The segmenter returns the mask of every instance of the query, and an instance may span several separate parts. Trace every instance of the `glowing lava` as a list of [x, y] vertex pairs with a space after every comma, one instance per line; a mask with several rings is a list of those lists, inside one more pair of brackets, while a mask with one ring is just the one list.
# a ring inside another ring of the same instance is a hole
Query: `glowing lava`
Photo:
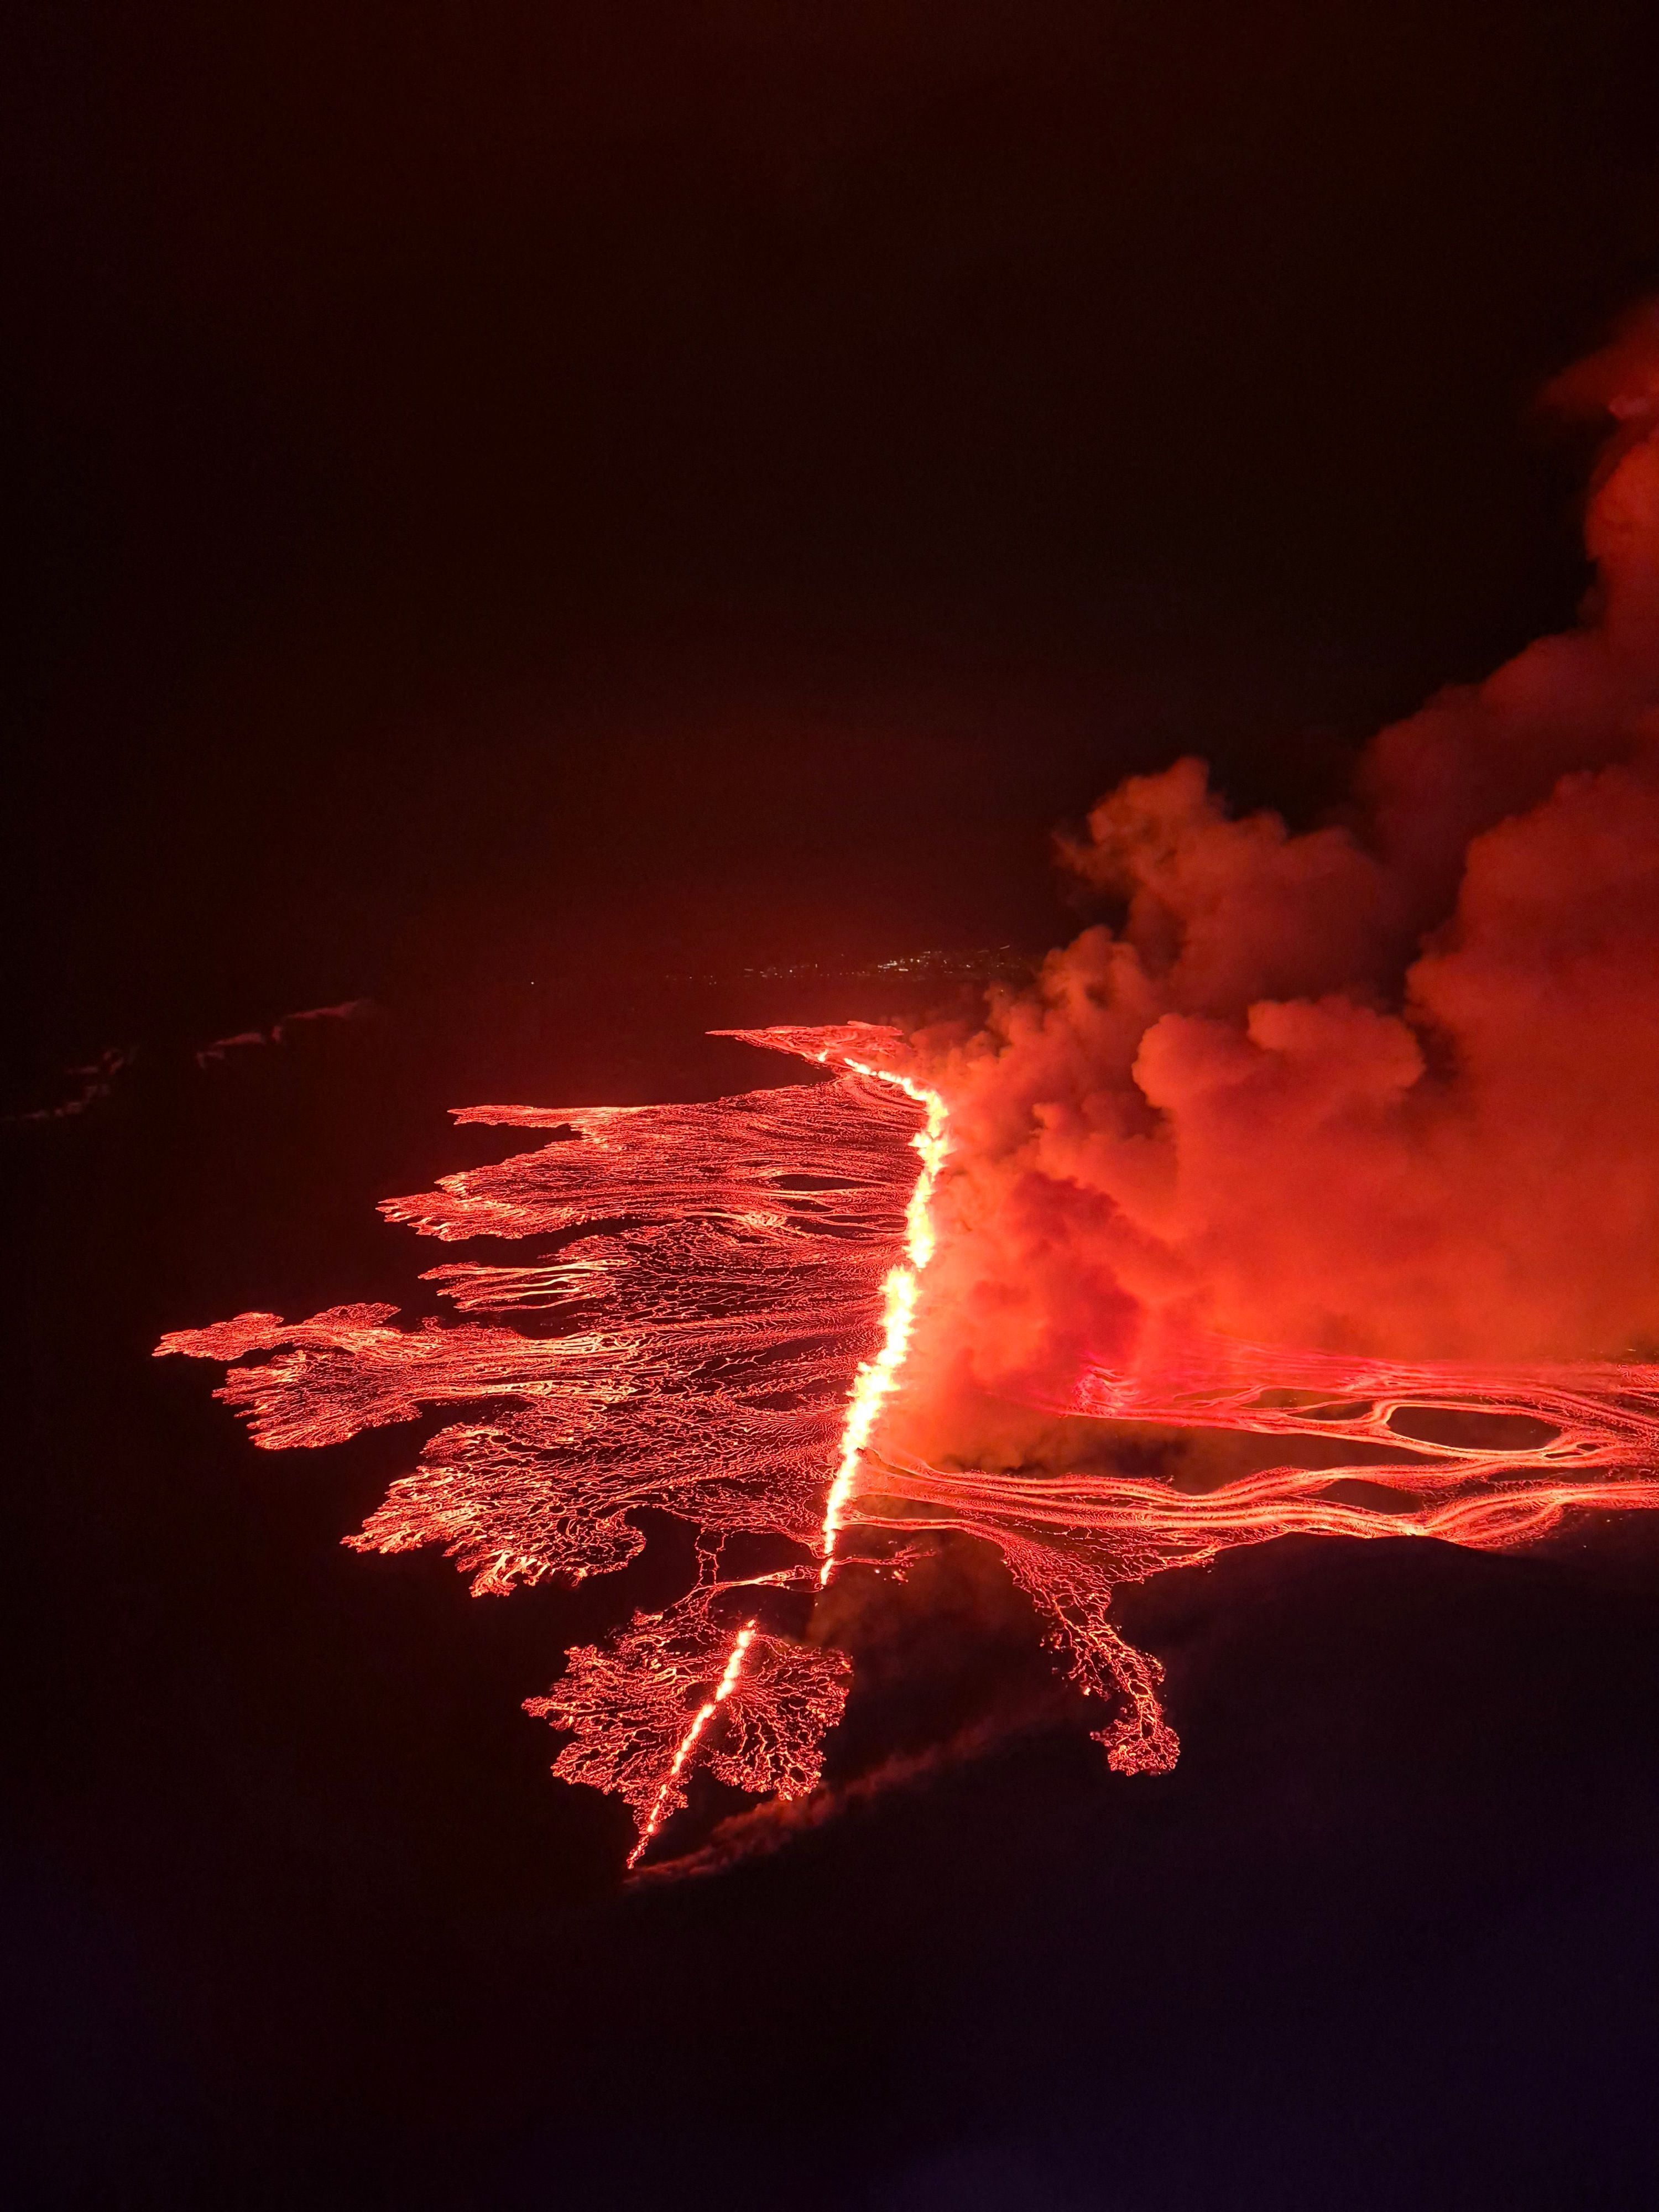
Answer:
[[[842, 1654], [798, 1638], [856, 1463], [904, 1354], [916, 1272], [929, 1251], [919, 1188], [936, 1171], [944, 1109], [881, 1066], [894, 1033], [857, 1025], [732, 1033], [837, 1070], [833, 1080], [687, 1105], [621, 1109], [471, 1108], [457, 1119], [557, 1133], [541, 1150], [443, 1179], [435, 1192], [385, 1203], [386, 1216], [447, 1243], [483, 1236], [559, 1240], [520, 1264], [453, 1263], [425, 1276], [467, 1319], [398, 1328], [390, 1306], [346, 1305], [293, 1324], [264, 1313], [166, 1337], [157, 1349], [234, 1362], [221, 1389], [264, 1449], [331, 1443], [440, 1406], [468, 1412], [434, 1437], [350, 1545], [390, 1553], [439, 1543], [485, 1595], [548, 1579], [572, 1583], [623, 1567], [644, 1548], [641, 1512], [669, 1512], [696, 1529], [696, 1582], [664, 1613], [638, 1614], [602, 1645], [574, 1649], [553, 1689], [527, 1706], [568, 1735], [556, 1773], [624, 1796], [641, 1829], [635, 1859], [684, 1800], [692, 1762], [756, 1795], [799, 1796], [818, 1783], [823, 1737], [844, 1704], [848, 1668]], [[785, 1561], [763, 1573], [729, 1574], [724, 1555], [733, 1537], [769, 1539]], [[921, 1183], [912, 1148], [921, 1120]]]
[[736, 1687], [756, 1632], [752, 1621], [738, 1632], [724, 1670], [712, 1695], [700, 1707], [675, 1753], [667, 1775], [627, 1862], [630, 1869], [636, 1865], [654, 1837], [670, 1806], [679, 1778], [709, 1721]]
[[[567, 1735], [553, 1771], [624, 1798], [635, 1815], [634, 1867], [684, 1803], [693, 1766], [757, 1796], [801, 1797], [819, 1785], [824, 1737], [842, 1711], [850, 1668], [843, 1654], [810, 1639], [810, 1603], [862, 1535], [867, 1556], [902, 1572], [907, 1550], [947, 1528], [995, 1546], [1079, 1687], [1104, 1709], [1097, 1737], [1119, 1772], [1167, 1769], [1179, 1747], [1160, 1706], [1158, 1662], [1127, 1644], [1107, 1616], [1115, 1588], [1282, 1534], [1428, 1537], [1488, 1549], [1536, 1537], [1571, 1510], [1659, 1505], [1659, 1370], [1644, 1365], [1427, 1368], [1201, 1339], [1143, 1374], [1085, 1361], [1075, 1383], [1036, 1409], [1097, 1421], [1107, 1462], [1121, 1424], [1240, 1432], [1322, 1443], [1320, 1466], [1270, 1466], [1194, 1494], [1146, 1474], [942, 1469], [882, 1448], [883, 1420], [902, 1384], [938, 1235], [933, 1200], [952, 1148], [945, 1097], [896, 1067], [897, 1035], [856, 1025], [732, 1033], [836, 1070], [830, 1080], [689, 1105], [621, 1109], [471, 1108], [457, 1118], [553, 1132], [541, 1149], [443, 1179], [435, 1192], [386, 1203], [387, 1218], [448, 1243], [481, 1236], [552, 1241], [515, 1263], [451, 1262], [424, 1277], [466, 1318], [400, 1328], [390, 1306], [345, 1305], [292, 1324], [263, 1313], [164, 1338], [159, 1348], [228, 1363], [219, 1395], [242, 1413], [261, 1448], [329, 1444], [437, 1407], [459, 1409], [349, 1544], [390, 1553], [438, 1543], [484, 1595], [623, 1569], [645, 1547], [641, 1513], [667, 1512], [696, 1530], [696, 1582], [680, 1600], [570, 1654], [553, 1688], [526, 1706]], [[732, 1573], [725, 1555], [735, 1538], [768, 1540], [774, 1565]]]
[[867, 1447], [908, 1354], [914, 1328], [920, 1276], [933, 1255], [936, 1243], [932, 1215], [932, 1195], [948, 1148], [946, 1106], [941, 1096], [902, 1075], [850, 1061], [858, 1073], [894, 1085], [926, 1111], [926, 1124], [911, 1139], [923, 1163], [906, 1210], [906, 1261], [890, 1271], [884, 1285], [884, 1340], [880, 1353], [858, 1370], [849, 1400], [840, 1461], [827, 1496], [822, 1536], [821, 1585], [827, 1586], [834, 1569], [837, 1538]]

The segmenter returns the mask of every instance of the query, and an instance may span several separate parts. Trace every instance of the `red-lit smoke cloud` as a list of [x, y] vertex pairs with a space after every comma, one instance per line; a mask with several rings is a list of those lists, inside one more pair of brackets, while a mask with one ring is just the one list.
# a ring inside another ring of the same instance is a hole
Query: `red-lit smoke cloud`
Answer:
[[935, 1412], [964, 1389], [1060, 1401], [1085, 1364], [1156, 1370], [1205, 1337], [1408, 1359], [1568, 1359], [1649, 1352], [1659, 1329], [1659, 313], [1652, 307], [1553, 389], [1560, 404], [1605, 410], [1615, 425], [1589, 495], [1585, 536], [1598, 580], [1577, 629], [1539, 641], [1480, 684], [1448, 690], [1370, 743], [1345, 819], [1297, 836], [1272, 813], [1231, 819], [1195, 759], [1125, 783], [1100, 803], [1062, 858], [1086, 884], [1121, 902], [1117, 927], [1094, 927], [1047, 961], [1031, 992], [998, 994], [981, 1034], [924, 1037], [926, 1073], [950, 1096], [954, 1155], [936, 1202], [941, 1239], [912, 1370]]

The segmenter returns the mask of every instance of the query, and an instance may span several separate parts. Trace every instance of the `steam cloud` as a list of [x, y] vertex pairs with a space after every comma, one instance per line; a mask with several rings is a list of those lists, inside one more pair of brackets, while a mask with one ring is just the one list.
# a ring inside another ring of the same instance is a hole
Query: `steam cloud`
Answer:
[[923, 1036], [923, 1066], [951, 1101], [953, 1160], [935, 1200], [941, 1241], [911, 1374], [936, 1412], [970, 1393], [1058, 1403], [1085, 1360], [1127, 1370], [1160, 1367], [1205, 1337], [1407, 1359], [1554, 1359], [1653, 1354], [1659, 1311], [1659, 308], [1649, 307], [1548, 396], [1613, 421], [1588, 502], [1586, 540], [1599, 579], [1576, 629], [1537, 641], [1479, 685], [1450, 689], [1370, 742], [1345, 818], [1298, 836], [1271, 812], [1231, 819], [1196, 759], [1126, 782], [1100, 803], [1062, 859], [1086, 884], [1122, 902], [1118, 927], [1094, 927], [1048, 959], [1032, 991], [997, 993], [982, 1032]]

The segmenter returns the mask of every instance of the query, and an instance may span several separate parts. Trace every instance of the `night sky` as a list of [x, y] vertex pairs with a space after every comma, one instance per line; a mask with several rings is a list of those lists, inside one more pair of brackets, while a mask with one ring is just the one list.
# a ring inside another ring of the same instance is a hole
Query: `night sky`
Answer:
[[[1659, 2203], [1659, 1540], [1640, 1527], [1577, 1528], [1527, 1557], [1285, 1541], [1125, 1595], [1126, 1631], [1164, 1659], [1184, 1758], [1168, 1778], [1109, 1777], [1015, 1609], [978, 1604], [966, 1561], [916, 1597], [913, 1685], [867, 1721], [878, 1751], [970, 1724], [997, 1684], [1028, 1716], [994, 1742], [715, 1878], [621, 1890], [625, 1813], [548, 1779], [549, 1737], [517, 1707], [652, 1583], [477, 1603], [439, 1559], [359, 1559], [338, 1547], [410, 1456], [408, 1430], [285, 1459], [255, 1455], [196, 1366], [149, 1361], [158, 1334], [238, 1311], [407, 1297], [415, 1268], [374, 1201], [511, 1147], [443, 1114], [468, 1099], [707, 1097], [769, 1075], [712, 1025], [929, 1012], [957, 986], [857, 972], [932, 948], [964, 971], [1064, 938], [1049, 838], [1124, 774], [1200, 751], [1236, 801], [1318, 819], [1376, 725], [1574, 617], [1587, 442], [1539, 412], [1539, 388], [1659, 281], [1658, 33], [1647, 4], [988, 4], [95, 7], [68, 0], [10, 25], [3, 81], [7, 514], [7, 1112], [50, 1109], [112, 1048], [137, 1056], [84, 1113], [6, 1122], [9, 1599], [3, 1894], [9, 2201], [29, 2206], [797, 2206], [829, 2212], [1322, 2212], [1331, 2205], [1616, 2212]], [[198, 1067], [205, 1042], [353, 998], [375, 1011]]]

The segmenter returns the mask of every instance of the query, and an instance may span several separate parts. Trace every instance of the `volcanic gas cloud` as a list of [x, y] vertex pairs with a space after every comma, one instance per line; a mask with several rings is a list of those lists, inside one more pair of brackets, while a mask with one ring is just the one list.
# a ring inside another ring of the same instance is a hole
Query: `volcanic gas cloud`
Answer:
[[441, 1543], [483, 1594], [620, 1568], [643, 1548], [642, 1510], [666, 1510], [696, 1530], [697, 1580], [678, 1602], [579, 1650], [534, 1711], [566, 1735], [554, 1771], [623, 1795], [646, 1853], [699, 1765], [759, 1796], [810, 1792], [848, 1689], [848, 1662], [811, 1631], [815, 1595], [848, 1561], [878, 1557], [890, 1573], [945, 1528], [994, 1545], [1099, 1716], [1098, 1737], [1119, 1771], [1157, 1771], [1176, 1756], [1154, 1662], [1122, 1641], [1108, 1616], [1115, 1585], [1288, 1532], [1516, 1545], [1577, 1511], [1659, 1504], [1659, 318], [1649, 312], [1556, 391], [1613, 419], [1587, 515], [1598, 585], [1581, 628], [1538, 642], [1479, 686], [1447, 692], [1372, 742], [1344, 819], [1294, 836], [1274, 815], [1231, 819], [1192, 760], [1117, 789], [1063, 857], [1120, 915], [1051, 957], [1029, 994], [995, 993], [979, 1032], [777, 1029], [742, 1034], [828, 1070], [808, 1083], [685, 1107], [467, 1109], [460, 1117], [551, 1132], [546, 1145], [382, 1209], [440, 1241], [513, 1237], [527, 1248], [514, 1265], [466, 1260], [429, 1271], [461, 1318], [403, 1328], [391, 1307], [342, 1307], [294, 1324], [262, 1313], [164, 1339], [160, 1348], [234, 1363], [221, 1390], [266, 1449], [334, 1442], [439, 1405], [458, 1410], [351, 1544], [389, 1552]]

